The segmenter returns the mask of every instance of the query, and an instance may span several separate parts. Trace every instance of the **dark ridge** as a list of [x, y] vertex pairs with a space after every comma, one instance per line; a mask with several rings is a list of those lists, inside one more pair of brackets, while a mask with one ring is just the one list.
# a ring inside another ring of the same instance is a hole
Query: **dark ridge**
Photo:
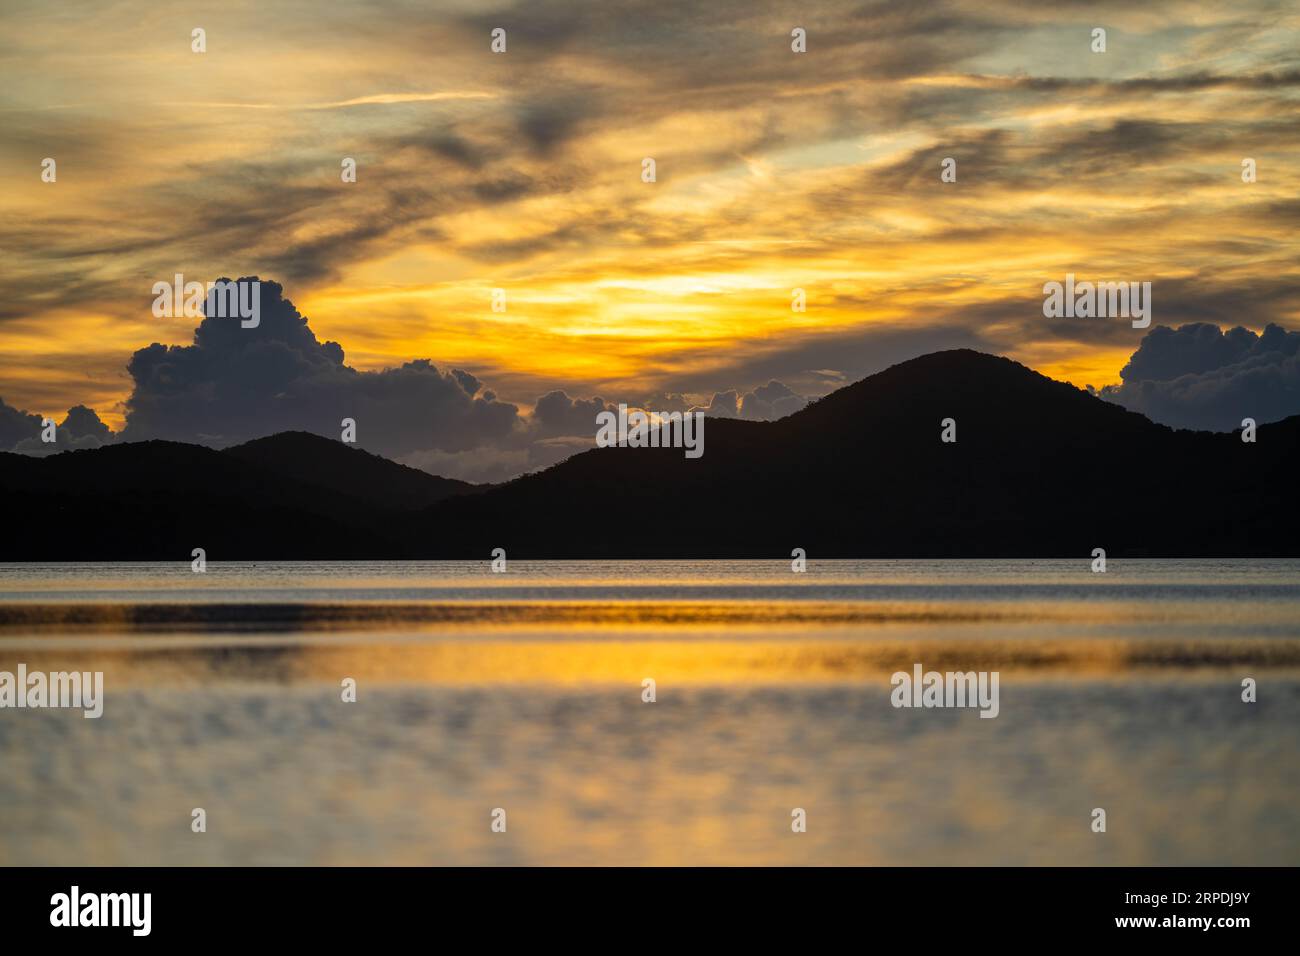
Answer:
[[470, 483], [436, 476], [332, 439], [301, 431], [293, 431], [258, 439], [226, 449], [224, 454], [255, 464], [279, 475], [307, 484], [315, 484], [364, 501], [377, 508], [403, 511], [424, 508], [450, 497], [481, 489]]
[[[1172, 430], [1004, 358], [960, 349], [923, 356], [857, 382], [776, 423], [707, 419], [703, 458], [689, 460], [680, 449], [593, 448], [544, 471], [490, 489], [434, 477], [318, 436], [288, 432], [222, 451], [157, 440], [60, 454], [42, 459], [0, 454], [0, 560], [188, 560], [192, 547], [205, 547], [209, 559], [488, 558], [500, 546], [512, 558], [787, 558], [796, 546], [817, 557], [1086, 557], [1098, 546], [1114, 557], [1300, 557], [1300, 514], [1293, 489], [1300, 459], [1300, 416], [1260, 426], [1256, 443], [1242, 443], [1239, 435]], [[957, 443], [939, 441], [944, 418], [956, 419]]]

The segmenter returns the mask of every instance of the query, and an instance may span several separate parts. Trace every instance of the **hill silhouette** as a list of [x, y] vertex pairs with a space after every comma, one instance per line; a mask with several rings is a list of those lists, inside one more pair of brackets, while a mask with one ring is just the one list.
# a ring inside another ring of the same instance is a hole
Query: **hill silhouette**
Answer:
[[393, 462], [373, 453], [307, 432], [294, 431], [261, 438], [227, 449], [225, 454], [262, 467], [278, 475], [309, 484], [317, 484], [384, 509], [409, 510], [423, 508], [449, 497], [481, 489], [467, 482], [435, 476], [420, 470]]
[[195, 445], [162, 441], [144, 441], [62, 453], [41, 459], [11, 454], [0, 455], [0, 514], [9, 533], [0, 544], [0, 557], [6, 560], [146, 560], [188, 556], [194, 547], [203, 547], [210, 555], [238, 553], [248, 557], [295, 554], [346, 557], [380, 556], [395, 547], [374, 510], [358, 499], [323, 486], [279, 474], [230, 454]]
[[[489, 553], [493, 546], [528, 557], [671, 557], [784, 556], [795, 546], [822, 557], [960, 557], [1088, 555], [1095, 546], [1113, 555], [1291, 555], [1300, 553], [1297, 513], [1289, 479], [1297, 463], [1300, 417], [1260, 427], [1256, 444], [1243, 443], [1236, 434], [1175, 431], [1003, 358], [965, 349], [917, 357], [833, 393], [803, 410], [774, 423], [707, 420], [704, 457], [690, 462], [676, 449], [595, 449], [471, 500], [443, 502], [423, 516], [449, 546], [435, 553]], [[944, 418], [956, 419], [957, 443], [939, 441]]]
[[[1260, 426], [1255, 444], [1227, 434], [1172, 430], [1001, 357], [960, 350], [922, 356], [850, 385], [777, 422], [707, 419], [704, 457], [688, 461], [680, 449], [593, 448], [535, 475], [487, 488], [436, 478], [317, 436], [288, 432], [222, 451], [169, 442], [126, 444], [35, 459], [0, 454], [0, 510], [8, 530], [0, 549], [3, 560], [187, 559], [192, 547], [206, 547], [209, 559], [394, 557], [486, 559], [499, 546], [512, 558], [785, 557], [797, 546], [813, 557], [946, 557], [1087, 556], [1098, 546], [1112, 556], [1300, 556], [1300, 518], [1292, 488], [1300, 455], [1300, 416]], [[944, 418], [956, 420], [956, 443], [939, 440]]]

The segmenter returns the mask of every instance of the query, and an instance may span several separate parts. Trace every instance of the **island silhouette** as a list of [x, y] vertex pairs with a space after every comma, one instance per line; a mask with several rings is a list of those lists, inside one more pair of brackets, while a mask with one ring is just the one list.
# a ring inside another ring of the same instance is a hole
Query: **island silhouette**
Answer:
[[537, 473], [495, 485], [477, 485], [435, 476], [329, 438], [294, 431], [276, 434], [222, 450], [171, 441], [128, 442], [40, 457], [0, 453], [0, 561], [189, 560], [193, 548], [204, 548], [209, 560], [483, 559], [502, 547], [512, 559], [787, 558], [795, 547], [822, 558], [1088, 557], [1096, 547], [1113, 557], [1300, 557], [1300, 514], [1294, 483], [1300, 461], [1300, 415], [1259, 425], [1253, 443], [1240, 434], [1175, 430], [1005, 358], [967, 349], [925, 354], [848, 385], [775, 422], [710, 418], [703, 457], [691, 460], [672, 448], [591, 448]]

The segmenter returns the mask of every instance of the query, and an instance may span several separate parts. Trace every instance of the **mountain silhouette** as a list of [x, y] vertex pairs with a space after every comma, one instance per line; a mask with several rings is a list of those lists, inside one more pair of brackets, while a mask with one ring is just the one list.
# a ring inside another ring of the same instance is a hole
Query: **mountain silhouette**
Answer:
[[[1290, 478], [1296, 468], [1300, 417], [1259, 428], [1257, 443], [1243, 443], [1237, 434], [1175, 431], [1004, 358], [958, 349], [915, 358], [846, 387], [775, 423], [707, 419], [704, 457], [689, 461], [676, 449], [598, 448], [474, 498], [442, 502], [423, 516], [446, 545], [433, 553], [487, 555], [494, 546], [521, 557], [670, 557], [787, 556], [795, 546], [822, 557], [1084, 556], [1100, 546], [1110, 555], [1163, 556], [1295, 555], [1300, 551], [1295, 503]], [[941, 442], [941, 421], [955, 419], [956, 443]]]
[[[187, 559], [193, 547], [206, 547], [209, 559], [487, 558], [499, 546], [512, 558], [787, 558], [796, 546], [815, 557], [1088, 557], [1099, 546], [1110, 556], [1300, 556], [1300, 519], [1292, 489], [1300, 454], [1300, 416], [1259, 426], [1254, 444], [1233, 433], [1176, 431], [1000, 357], [961, 349], [921, 356], [848, 386], [775, 423], [707, 418], [703, 458], [687, 459], [681, 449], [592, 448], [541, 472], [491, 488], [433, 477], [325, 438], [288, 432], [222, 451], [170, 442], [124, 444], [37, 459], [0, 454], [4, 560]], [[955, 421], [956, 442], [941, 442], [942, 421]]]
[[433, 475], [348, 445], [305, 432], [294, 431], [258, 439], [227, 449], [225, 454], [262, 467], [278, 475], [309, 484], [315, 484], [386, 509], [411, 510], [426, 507], [446, 498], [487, 487]]
[[401, 556], [405, 544], [402, 523], [407, 513], [453, 494], [476, 490], [476, 486], [427, 474], [323, 437], [292, 431], [219, 451], [196, 445], [164, 441], [148, 441], [66, 452], [42, 458], [0, 453], [0, 515], [9, 532], [0, 544], [1, 560], [170, 560], [202, 546], [211, 557], [355, 558]]

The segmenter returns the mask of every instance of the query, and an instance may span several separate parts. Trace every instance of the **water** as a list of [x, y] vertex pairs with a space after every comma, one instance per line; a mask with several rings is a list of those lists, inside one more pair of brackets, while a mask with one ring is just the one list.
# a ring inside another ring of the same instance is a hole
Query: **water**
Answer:
[[[815, 562], [799, 576], [784, 562], [511, 562], [508, 574], [491, 574], [486, 562], [213, 563], [199, 576], [187, 564], [0, 565], [0, 671], [103, 670], [106, 685], [104, 717], [89, 721], [73, 710], [0, 710], [0, 864], [975, 864], [1297, 864], [1300, 854], [1300, 561], [1112, 561], [1106, 574], [1091, 574], [1086, 561]], [[926, 670], [998, 670], [1001, 712], [985, 720], [974, 710], [893, 708], [889, 675], [921, 663]], [[1258, 681], [1258, 703], [1241, 702], [1242, 678]], [[207, 833], [190, 832], [192, 808], [207, 811]], [[791, 809], [807, 811], [807, 833], [791, 833]], [[1090, 831], [1094, 807], [1107, 810], [1107, 833]], [[357, 681], [356, 703], [340, 700], [344, 677]], [[506, 809], [507, 832], [491, 832], [491, 812]], [[643, 703], [643, 679], [656, 680], [656, 702]]]

